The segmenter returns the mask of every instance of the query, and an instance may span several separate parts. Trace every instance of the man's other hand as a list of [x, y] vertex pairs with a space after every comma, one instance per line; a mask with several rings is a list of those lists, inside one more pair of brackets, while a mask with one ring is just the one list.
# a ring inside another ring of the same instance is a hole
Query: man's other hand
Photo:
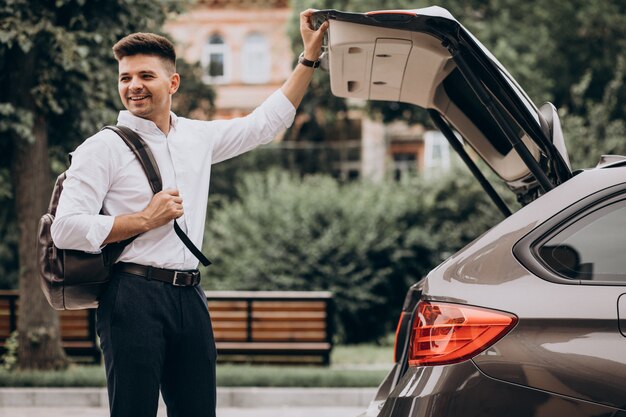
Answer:
[[151, 201], [141, 214], [145, 219], [149, 229], [152, 229], [166, 224], [172, 220], [181, 217], [184, 213], [182, 202], [183, 201], [179, 194], [179, 191], [175, 189], [166, 189], [154, 195]]
[[311, 17], [316, 10], [314, 9], [308, 9], [300, 13], [300, 30], [304, 46], [304, 58], [311, 61], [317, 61], [320, 55], [323, 38], [326, 31], [329, 25], [328, 21], [326, 21], [316, 30], [314, 30]]

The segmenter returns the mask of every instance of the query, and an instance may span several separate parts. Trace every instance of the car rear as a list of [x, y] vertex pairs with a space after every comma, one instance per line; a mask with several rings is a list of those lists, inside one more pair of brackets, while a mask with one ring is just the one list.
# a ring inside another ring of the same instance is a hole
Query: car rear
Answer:
[[626, 339], [619, 331], [616, 302], [626, 290], [626, 282], [617, 282], [612, 285], [586, 285], [577, 281], [547, 279], [546, 275], [530, 271], [525, 260], [516, 256], [514, 248], [538, 238], [546, 227], [553, 230], [555, 221], [562, 223], [574, 212], [603, 203], [608, 195], [626, 195], [626, 166], [584, 172], [512, 215], [443, 263], [409, 291], [400, 322], [396, 351], [397, 363], [385, 382], [381, 386], [377, 398], [364, 416], [464, 416], [626, 416]]

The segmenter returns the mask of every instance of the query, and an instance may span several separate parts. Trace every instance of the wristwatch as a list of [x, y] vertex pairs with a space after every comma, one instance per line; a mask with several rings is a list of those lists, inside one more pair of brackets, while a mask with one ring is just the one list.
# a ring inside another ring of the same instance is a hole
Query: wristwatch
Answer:
[[314, 69], [319, 67], [321, 62], [319, 59], [315, 61], [307, 60], [309, 59], [304, 58], [304, 52], [302, 52], [299, 57], [298, 59], [298, 63], [303, 65]]

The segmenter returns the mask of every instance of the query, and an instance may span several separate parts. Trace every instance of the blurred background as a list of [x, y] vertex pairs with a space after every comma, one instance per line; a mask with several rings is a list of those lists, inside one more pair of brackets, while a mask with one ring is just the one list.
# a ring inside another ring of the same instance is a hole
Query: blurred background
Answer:
[[[318, 70], [293, 125], [272, 144], [214, 166], [203, 251], [216, 263], [203, 271], [203, 286], [208, 290], [326, 290], [334, 294], [334, 341], [341, 345], [361, 343], [389, 345], [407, 288], [440, 262], [500, 220], [501, 216], [429, 121], [425, 111], [403, 103], [362, 102], [342, 100], [331, 95], [328, 74]], [[67, 153], [106, 124], [113, 124], [121, 107], [116, 88], [117, 68], [110, 46], [130, 32], [149, 31], [165, 34], [176, 44], [182, 86], [174, 100], [174, 112], [181, 116], [210, 120], [246, 116], [287, 79], [302, 48], [298, 25], [298, 12], [310, 7], [360, 12], [385, 9], [413, 9], [433, 5], [422, 0], [198, 0], [194, 1], [154, 0], [3, 0], [0, 7], [0, 289], [37, 290], [34, 241], [36, 223], [47, 206], [54, 178], [68, 167]], [[626, 3], [620, 0], [551, 2], [540, 0], [442, 0], [436, 4], [446, 8], [502, 62], [537, 105], [551, 100], [559, 110], [573, 168], [593, 167], [601, 154], [626, 154], [626, 86]], [[58, 367], [41, 358], [24, 367]]]

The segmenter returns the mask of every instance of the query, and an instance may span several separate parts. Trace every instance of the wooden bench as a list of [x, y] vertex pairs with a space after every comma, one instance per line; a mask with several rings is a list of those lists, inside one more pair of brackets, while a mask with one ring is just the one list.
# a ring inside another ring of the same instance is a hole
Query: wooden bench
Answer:
[[[250, 291], [206, 291], [220, 362], [263, 362], [329, 364], [332, 345], [332, 327], [331, 322], [332, 296], [330, 292]], [[95, 325], [95, 309], [88, 310], [59, 311], [62, 342], [67, 354], [77, 360], [100, 363], [102, 359], [96, 336]], [[0, 351], [4, 350], [5, 341], [16, 328], [19, 309], [19, 296], [16, 290], [0, 290]]]
[[328, 292], [258, 291], [206, 291], [218, 353], [218, 361], [223, 362], [265, 362], [329, 364], [332, 347], [332, 325], [331, 321], [332, 295]]
[[[61, 331], [62, 344], [68, 356], [72, 357], [75, 361], [101, 363], [101, 353], [96, 341], [95, 318], [95, 309], [85, 310], [60, 311], [59, 315]], [[0, 349], [3, 353], [6, 340], [10, 337], [11, 333], [17, 329], [17, 324], [19, 309], [19, 293], [15, 290], [0, 290]]]

